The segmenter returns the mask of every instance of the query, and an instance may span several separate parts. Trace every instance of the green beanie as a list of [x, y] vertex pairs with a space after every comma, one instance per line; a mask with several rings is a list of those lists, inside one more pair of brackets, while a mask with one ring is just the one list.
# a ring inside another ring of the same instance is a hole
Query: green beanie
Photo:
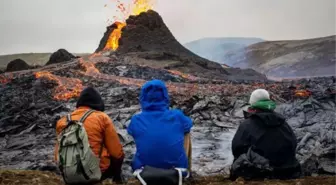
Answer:
[[274, 110], [276, 107], [276, 103], [274, 101], [270, 100], [261, 100], [259, 101], [258, 101], [250, 106], [252, 108], [260, 109], [265, 110]]

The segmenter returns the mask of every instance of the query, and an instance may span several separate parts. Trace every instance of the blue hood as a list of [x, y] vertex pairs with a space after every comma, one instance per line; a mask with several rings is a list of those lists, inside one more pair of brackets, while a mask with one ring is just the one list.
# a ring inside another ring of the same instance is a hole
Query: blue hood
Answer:
[[142, 87], [140, 95], [140, 102], [142, 110], [143, 111], [161, 111], [168, 110], [169, 108], [169, 97], [167, 88], [164, 83], [160, 80], [151, 80], [144, 84]]

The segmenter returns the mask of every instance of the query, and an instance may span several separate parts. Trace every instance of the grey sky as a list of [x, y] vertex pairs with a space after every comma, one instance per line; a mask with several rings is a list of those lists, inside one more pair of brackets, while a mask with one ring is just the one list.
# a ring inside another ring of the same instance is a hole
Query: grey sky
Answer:
[[[258, 37], [270, 40], [311, 38], [335, 34], [335, 0], [158, 0], [155, 10], [159, 12], [167, 25], [178, 40], [183, 43], [205, 37]], [[91, 52], [95, 50], [107, 26], [107, 19], [112, 17], [114, 12], [103, 7], [109, 0], [0, 0], [0, 54], [31, 52], [52, 52], [62, 47], [72, 52]]]

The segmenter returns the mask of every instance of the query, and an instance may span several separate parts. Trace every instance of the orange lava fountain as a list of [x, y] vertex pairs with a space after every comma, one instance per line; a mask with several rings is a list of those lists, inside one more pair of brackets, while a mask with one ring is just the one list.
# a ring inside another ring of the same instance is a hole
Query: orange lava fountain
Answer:
[[[138, 15], [143, 12], [145, 12], [151, 9], [153, 9], [154, 4], [153, 0], [133, 0], [132, 4], [127, 8], [123, 5], [125, 4], [119, 1], [121, 0], [116, 0], [117, 5], [117, 9], [123, 14], [123, 16], [120, 21], [116, 20], [115, 19], [115, 24], [117, 27], [112, 32], [109, 36], [108, 40], [105, 46], [104, 50], [111, 50], [116, 51], [119, 46], [119, 39], [121, 38], [122, 32], [122, 28], [126, 26], [126, 19], [131, 15]], [[117, 16], [113, 18], [117, 19]]]

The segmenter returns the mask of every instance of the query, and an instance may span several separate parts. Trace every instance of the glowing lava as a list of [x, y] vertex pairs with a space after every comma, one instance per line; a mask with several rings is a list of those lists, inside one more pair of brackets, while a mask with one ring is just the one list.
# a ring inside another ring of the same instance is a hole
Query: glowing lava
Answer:
[[126, 27], [126, 23], [119, 22], [115, 22], [115, 23], [117, 26], [109, 36], [108, 40], [104, 49], [104, 50], [108, 50], [111, 49], [115, 51], [119, 46], [119, 40], [121, 36], [122, 29], [125, 25]]
[[306, 98], [310, 97], [312, 94], [312, 92], [308, 90], [296, 90], [295, 93], [296, 98], [297, 97]]
[[130, 15], [138, 15], [143, 12], [147, 12], [148, 10], [153, 9], [154, 5], [155, 2], [152, 0], [134, 0], [133, 3], [134, 6], [132, 8], [132, 12], [131, 12], [132, 14]]
[[[122, 32], [122, 28], [126, 26], [126, 18], [127, 18], [131, 15], [138, 15], [143, 12], [145, 12], [151, 9], [153, 9], [154, 4], [154, 0], [133, 0], [132, 4], [127, 8], [123, 5], [125, 4], [119, 1], [121, 0], [116, 0], [117, 5], [117, 9], [123, 14], [123, 16], [120, 21], [116, 20], [115, 21], [115, 25], [117, 26], [112, 32], [109, 36], [108, 40], [105, 46], [104, 50], [111, 50], [116, 51], [119, 46], [119, 39], [121, 38]], [[118, 19], [115, 15], [114, 19]]]
[[79, 79], [71, 78], [60, 77], [50, 73], [51, 72], [46, 71], [43, 71], [35, 73], [35, 77], [38, 79], [39, 78], [45, 78], [49, 80], [53, 81], [57, 83], [57, 86], [54, 91], [54, 99], [59, 100], [67, 100], [75, 97], [79, 97], [80, 94], [83, 88], [82, 83]]
[[84, 67], [86, 76], [87, 75], [91, 75], [91, 76], [95, 75], [100, 74], [99, 70], [96, 68], [94, 63], [90, 61], [86, 61], [82, 58], [81, 59], [80, 57], [79, 62], [82, 67]]
[[194, 76], [189, 74], [183, 73], [179, 71], [173, 70], [166, 70], [172, 74], [176, 75], [189, 80], [195, 80], [198, 78]]
[[11, 82], [11, 81], [13, 77], [13, 76], [10, 72], [9, 75], [0, 75], [0, 84], [6, 84], [10, 82]]

